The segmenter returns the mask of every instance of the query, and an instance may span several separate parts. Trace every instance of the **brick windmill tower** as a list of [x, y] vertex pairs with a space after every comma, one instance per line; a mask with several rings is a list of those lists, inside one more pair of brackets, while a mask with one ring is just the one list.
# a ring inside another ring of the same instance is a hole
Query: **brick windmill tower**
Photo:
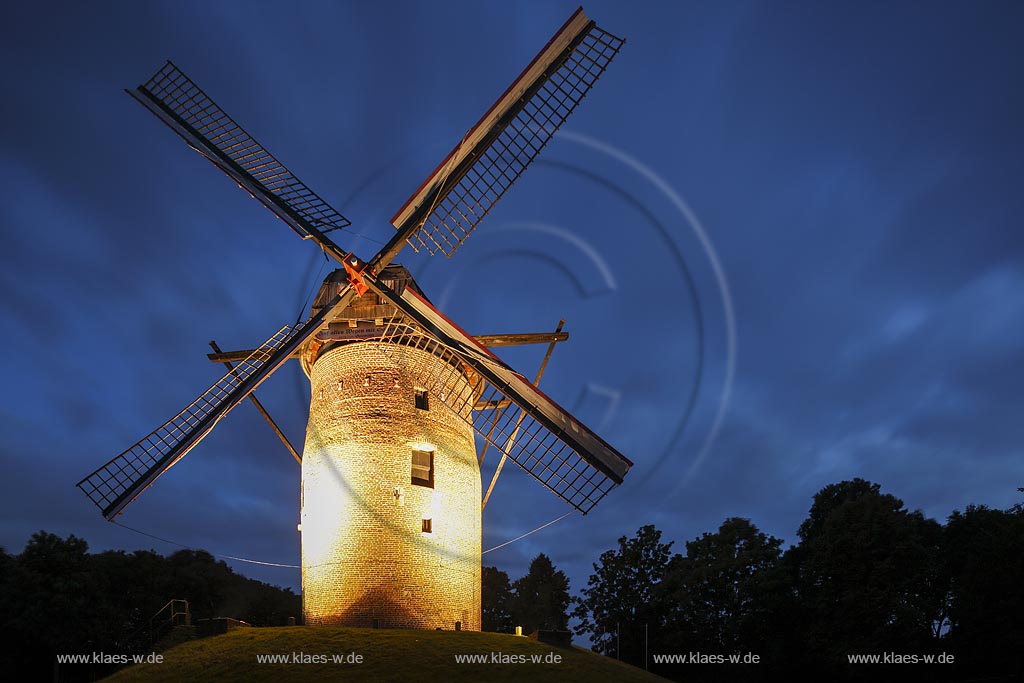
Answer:
[[[210, 359], [229, 364], [229, 372], [167, 423], [77, 483], [110, 521], [194, 447], [225, 414], [249, 396], [267, 378], [291, 358], [299, 359], [311, 385], [309, 421], [301, 461], [300, 519], [304, 613], [307, 623], [406, 628], [480, 628], [481, 511], [506, 459], [512, 461], [584, 515], [625, 477], [632, 463], [492, 353], [488, 347], [565, 340], [563, 332], [471, 337], [432, 305], [405, 268], [392, 262], [405, 245], [451, 256], [553, 136], [621, 48], [623, 41], [599, 28], [579, 8], [394, 216], [395, 236], [368, 262], [341, 248], [328, 236], [351, 223], [300, 181], [170, 62], [130, 94], [302, 237], [311, 240], [342, 266], [325, 279], [306, 322], [282, 328], [254, 351], [215, 353]], [[480, 463], [489, 446], [502, 455], [482, 502]]]
[[[302, 463], [301, 524], [304, 610], [306, 623], [399, 627], [480, 629], [481, 551], [481, 481], [472, 425], [472, 404], [460, 405], [457, 413], [443, 402], [451, 397], [476, 395], [473, 374], [461, 365], [446, 373], [446, 356], [405, 341], [382, 347], [385, 319], [410, 331], [413, 323], [385, 299], [369, 291], [352, 302], [328, 328], [300, 349], [300, 359], [311, 383], [311, 403]], [[419, 291], [406, 269], [390, 265], [380, 275], [393, 289]], [[339, 283], [328, 277], [313, 307], [325, 304]], [[432, 394], [423, 379], [443, 373]]]

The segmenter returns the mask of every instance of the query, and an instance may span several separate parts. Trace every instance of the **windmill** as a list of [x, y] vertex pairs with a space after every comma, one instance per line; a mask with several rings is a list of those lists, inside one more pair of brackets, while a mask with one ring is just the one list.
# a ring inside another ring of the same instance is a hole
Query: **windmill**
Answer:
[[[342, 265], [325, 279], [306, 322], [282, 328], [253, 351], [211, 354], [211, 360], [228, 363], [229, 371], [178, 414], [77, 484], [110, 521], [183, 457], [227, 414], [290, 358], [298, 358], [311, 383], [310, 409], [303, 457], [300, 499], [303, 609], [307, 624], [480, 629], [481, 460], [490, 446], [502, 455], [488, 492], [508, 459], [584, 515], [624, 478], [632, 463], [497, 357], [486, 347], [544, 341], [552, 348], [565, 332], [471, 337], [430, 303], [405, 268], [393, 262], [405, 245], [451, 256], [549, 141], [618, 52], [624, 41], [598, 28], [580, 7], [393, 217], [394, 237], [368, 261], [338, 246], [328, 235], [351, 224], [275, 159], [170, 61], [141, 86], [127, 92], [296, 232]], [[475, 434], [483, 440], [483, 453], [476, 455]]]

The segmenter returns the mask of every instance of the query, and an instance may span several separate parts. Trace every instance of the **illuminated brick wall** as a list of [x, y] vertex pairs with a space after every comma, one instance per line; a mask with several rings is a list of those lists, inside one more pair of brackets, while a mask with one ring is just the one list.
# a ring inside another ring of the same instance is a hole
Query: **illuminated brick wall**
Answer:
[[[480, 630], [481, 486], [472, 428], [431, 394], [428, 411], [416, 407], [415, 367], [440, 361], [420, 350], [393, 345], [385, 355], [374, 342], [348, 344], [328, 351], [314, 363], [310, 376], [312, 395], [302, 467], [302, 587], [306, 623], [389, 628], [453, 629], [457, 620], [465, 630]], [[412, 484], [412, 450], [434, 451], [433, 489]], [[423, 533], [423, 519], [430, 519], [431, 533]], [[460, 374], [452, 382], [466, 382]]]

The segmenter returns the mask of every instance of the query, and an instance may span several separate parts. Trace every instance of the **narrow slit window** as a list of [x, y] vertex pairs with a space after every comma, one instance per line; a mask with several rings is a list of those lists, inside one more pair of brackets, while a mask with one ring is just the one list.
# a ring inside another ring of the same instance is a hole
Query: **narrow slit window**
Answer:
[[411, 484], [426, 487], [433, 488], [434, 484], [434, 451], [429, 451], [413, 450], [411, 464]]
[[417, 409], [424, 410], [429, 410], [429, 400], [427, 391], [424, 389], [416, 389], [415, 394], [415, 405]]
[[[397, 291], [397, 287], [398, 281], [395, 279], [382, 279], [381, 281], [384, 285], [390, 289]], [[377, 305], [386, 305], [390, 303], [387, 298], [382, 295], [377, 294]]]

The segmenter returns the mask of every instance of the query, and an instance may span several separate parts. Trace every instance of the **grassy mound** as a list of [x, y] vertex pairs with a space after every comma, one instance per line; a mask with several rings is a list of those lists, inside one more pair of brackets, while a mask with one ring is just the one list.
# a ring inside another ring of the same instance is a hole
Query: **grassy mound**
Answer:
[[[472, 632], [397, 630], [318, 627], [241, 628], [219, 636], [180, 644], [164, 652], [164, 662], [131, 666], [104, 680], [114, 683], [176, 681], [215, 681], [227, 683], [238, 681], [402, 681], [497, 681], [528, 680], [532, 683], [575, 681], [653, 682], [665, 680], [644, 671], [579, 648], [559, 648], [512, 635]], [[257, 657], [286, 656], [289, 663], [261, 663]], [[485, 662], [460, 663], [456, 656], [484, 656]]]

